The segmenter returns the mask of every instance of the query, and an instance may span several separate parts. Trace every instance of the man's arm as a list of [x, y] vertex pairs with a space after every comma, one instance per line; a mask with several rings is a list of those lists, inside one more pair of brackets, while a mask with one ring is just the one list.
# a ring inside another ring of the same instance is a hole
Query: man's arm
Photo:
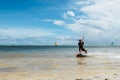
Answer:
[[84, 41], [84, 35], [82, 38], [82, 41]]

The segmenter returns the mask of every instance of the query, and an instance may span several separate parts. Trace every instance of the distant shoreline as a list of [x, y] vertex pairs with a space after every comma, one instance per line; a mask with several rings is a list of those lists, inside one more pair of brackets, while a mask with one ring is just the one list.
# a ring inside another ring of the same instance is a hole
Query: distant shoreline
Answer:
[[[0, 45], [0, 47], [55, 47], [57, 46], [51, 45]], [[102, 45], [96, 45], [90, 46], [92, 45], [87, 45], [84, 47], [120, 47], [120, 45], [116, 46], [112, 46]], [[79, 47], [76, 45], [59, 45], [56, 47]]]

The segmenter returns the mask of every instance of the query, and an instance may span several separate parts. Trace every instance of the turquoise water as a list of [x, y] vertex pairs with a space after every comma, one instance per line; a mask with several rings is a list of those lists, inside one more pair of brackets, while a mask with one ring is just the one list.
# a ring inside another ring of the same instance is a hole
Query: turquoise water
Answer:
[[68, 55], [75, 55], [73, 54], [78, 53], [78, 47], [74, 46], [61, 46], [57, 47], [51, 46], [1, 46], [0, 49], [0, 58], [5, 58], [10, 57], [8, 58], [12, 57], [10, 58], [17, 57], [15, 58], [20, 57], [18, 58], [23, 57], [30, 57], [34, 58], [35, 57], [45, 58], [48, 57], [46, 58], [60, 57], [64, 57]]
[[[45, 58], [57, 58], [74, 57], [78, 52], [79, 54], [78, 50], [78, 46], [57, 46], [59, 47], [51, 46], [0, 46], [0, 58], [15, 58], [19, 57], [17, 58], [29, 57], [38, 58], [36, 57]], [[120, 47], [85, 47], [87, 50], [88, 51], [88, 55], [105, 55], [112, 58], [112, 57], [115, 58], [120, 58]]]

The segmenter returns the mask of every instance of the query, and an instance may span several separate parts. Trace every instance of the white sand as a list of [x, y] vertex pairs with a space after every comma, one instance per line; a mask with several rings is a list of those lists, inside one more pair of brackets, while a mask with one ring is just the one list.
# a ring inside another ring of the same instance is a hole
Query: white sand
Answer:
[[120, 64], [119, 59], [103, 58], [104, 57], [89, 56], [91, 57], [78, 58], [80, 59], [74, 58], [76, 57], [66, 59], [64, 58], [57, 58], [59, 59], [53, 58], [48, 59], [36, 58], [28, 58], [24, 59], [20, 58], [16, 58], [12, 59], [13, 58], [7, 59], [0, 59], [0, 80], [106, 80], [104, 79], [113, 80], [120, 80]]

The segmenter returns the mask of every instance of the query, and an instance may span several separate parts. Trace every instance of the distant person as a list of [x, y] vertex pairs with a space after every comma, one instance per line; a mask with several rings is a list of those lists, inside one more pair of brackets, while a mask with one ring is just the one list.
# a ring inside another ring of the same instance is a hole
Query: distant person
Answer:
[[56, 48], [58, 45], [58, 43], [57, 42], [54, 43], [55, 45]]
[[78, 43], [79, 49], [79, 53], [81, 54], [83, 50], [87, 55], [87, 51], [84, 47], [84, 42], [83, 38], [81, 39], [80, 39]]

